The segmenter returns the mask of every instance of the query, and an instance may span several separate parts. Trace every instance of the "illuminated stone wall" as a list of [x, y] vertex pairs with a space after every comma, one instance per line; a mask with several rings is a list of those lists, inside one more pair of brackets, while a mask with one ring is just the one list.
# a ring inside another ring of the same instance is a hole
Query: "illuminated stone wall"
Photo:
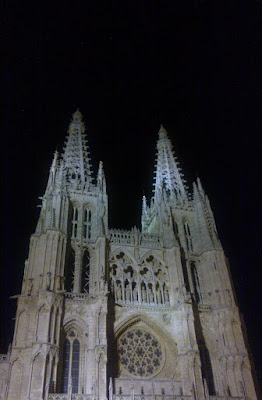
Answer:
[[157, 151], [156, 176], [153, 195], [149, 202], [145, 197], [142, 204], [141, 230], [135, 227], [129, 231], [108, 229], [108, 205], [105, 177], [101, 161], [96, 181], [93, 176], [87, 145], [87, 140], [81, 114], [78, 110], [73, 116], [63, 155], [55, 153], [35, 233], [31, 236], [29, 254], [26, 260], [21, 294], [18, 298], [14, 337], [8, 355], [0, 357], [0, 400], [81, 400], [130, 399], [143, 399], [146, 394], [148, 398], [207, 399], [257, 399], [254, 387], [250, 362], [243, 336], [240, 316], [229, 275], [227, 262], [219, 239], [210, 205], [199, 179], [194, 183], [192, 193], [188, 188], [172, 150], [171, 143], [164, 128], [160, 127]]

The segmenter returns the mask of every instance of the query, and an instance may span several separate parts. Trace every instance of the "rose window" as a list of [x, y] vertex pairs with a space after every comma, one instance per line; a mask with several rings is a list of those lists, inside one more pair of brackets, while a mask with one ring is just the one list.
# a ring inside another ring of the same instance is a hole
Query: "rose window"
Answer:
[[140, 377], [149, 377], [155, 375], [160, 369], [162, 364], [163, 356], [162, 348], [157, 338], [152, 334], [140, 328], [129, 330], [120, 337], [118, 341], [118, 351], [121, 367], [129, 374]]

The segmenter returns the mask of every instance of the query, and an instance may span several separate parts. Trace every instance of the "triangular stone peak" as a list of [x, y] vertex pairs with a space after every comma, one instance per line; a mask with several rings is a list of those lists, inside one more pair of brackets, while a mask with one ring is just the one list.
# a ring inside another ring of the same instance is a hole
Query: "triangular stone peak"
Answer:
[[160, 129], [158, 133], [159, 137], [159, 139], [163, 139], [167, 138], [167, 132], [165, 128], [164, 128], [162, 124], [160, 125]]
[[69, 187], [76, 189], [80, 189], [89, 188], [92, 182], [92, 169], [91, 167], [85, 131], [85, 126], [82, 120], [82, 115], [78, 109], [73, 115], [72, 120], [69, 126], [68, 135], [64, 150], [64, 154], [63, 157], [67, 183]]
[[159, 138], [157, 144], [157, 152], [156, 167], [155, 176], [154, 193], [155, 191], [154, 197], [156, 197], [159, 192], [165, 190], [167, 194], [169, 199], [179, 204], [182, 204], [188, 201], [185, 183], [183, 176], [174, 156], [172, 149], [172, 144], [165, 129], [162, 124], [158, 134]]

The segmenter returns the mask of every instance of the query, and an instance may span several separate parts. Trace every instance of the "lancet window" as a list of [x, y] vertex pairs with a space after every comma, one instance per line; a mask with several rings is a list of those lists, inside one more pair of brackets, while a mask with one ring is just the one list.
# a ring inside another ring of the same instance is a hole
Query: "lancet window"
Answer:
[[199, 280], [197, 271], [196, 267], [195, 262], [191, 262], [190, 266], [191, 270], [191, 274], [193, 286], [194, 294], [196, 303], [200, 303], [201, 301], [201, 296]]
[[73, 290], [74, 281], [75, 267], [75, 253], [73, 249], [71, 248], [70, 248], [68, 253], [66, 262], [65, 271], [65, 287], [67, 292], [72, 292]]
[[90, 279], [90, 254], [87, 248], [84, 252], [82, 266], [81, 288], [81, 292], [84, 293], [89, 293]]
[[71, 232], [72, 238], [76, 238], [77, 237], [78, 225], [78, 213], [79, 215], [78, 209], [75, 205], [73, 208], [72, 215], [72, 221]]
[[191, 233], [189, 226], [187, 222], [184, 222], [184, 229], [186, 242], [187, 250], [189, 251], [193, 251], [193, 245]]
[[113, 257], [110, 268], [111, 285], [111, 289], [117, 302], [128, 305], [129, 304], [145, 304], [155, 306], [160, 306], [169, 305], [169, 288], [168, 269], [158, 260], [152, 255], [144, 259], [140, 264], [135, 266], [125, 253], [121, 252]]
[[174, 218], [172, 218], [173, 226], [173, 230], [175, 235], [178, 235], [179, 231], [178, 232], [178, 227], [177, 223]]
[[87, 208], [85, 208], [84, 213], [84, 238], [86, 239], [90, 239], [91, 237], [91, 210]]
[[68, 389], [70, 381], [72, 385], [72, 393], [78, 393], [79, 381], [80, 352], [80, 343], [78, 339], [77, 340], [77, 335], [75, 331], [70, 331], [64, 341], [63, 345], [62, 366], [62, 370], [61, 389], [62, 393], [68, 393]]

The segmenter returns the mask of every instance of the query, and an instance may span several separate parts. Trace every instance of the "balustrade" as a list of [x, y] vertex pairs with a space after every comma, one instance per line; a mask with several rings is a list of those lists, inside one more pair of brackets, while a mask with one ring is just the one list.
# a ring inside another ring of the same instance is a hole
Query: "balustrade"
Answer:
[[224, 396], [210, 396], [210, 398], [209, 396], [210, 400], [245, 400], [245, 398], [244, 397], [240, 397]]
[[49, 394], [48, 396], [48, 400], [95, 400], [93, 396], [90, 394], [69, 394], [63, 393], [65, 394], [58, 393], [54, 393], [56, 394]]
[[179, 395], [160, 395], [148, 394], [130, 395], [119, 394], [117, 395], [113, 395], [112, 400], [195, 400], [193, 396]]
[[[166, 394], [162, 395], [156, 394], [141, 394], [137, 395], [137, 394], [132, 395], [128, 394], [113, 394], [112, 400], [194, 400], [194, 396], [178, 395], [170, 395]], [[70, 394], [72, 395], [66, 394], [57, 393], [48, 395], [48, 400], [97, 400], [90, 394]], [[244, 400], [244, 397], [220, 396], [210, 396], [210, 400]]]
[[[186, 395], [182, 393], [182, 388], [180, 382], [160, 380], [152, 380], [150, 381], [138, 379], [126, 379], [124, 378], [115, 380], [115, 391], [113, 388], [113, 381], [110, 377], [109, 386], [109, 400], [197, 400], [195, 395], [192, 390], [190, 395]], [[208, 395], [208, 397], [203, 397], [207, 400], [246, 400], [246, 397], [244, 395], [240, 397], [224, 396], [214, 395], [216, 396]], [[117, 394], [114, 393], [116, 390]]]
[[131, 232], [127, 231], [110, 230], [110, 242], [120, 244], [134, 244], [134, 236]]
[[[148, 394], [130, 395], [118, 394], [112, 396], [112, 400], [195, 400], [195, 396], [179, 395], [167, 395], [169, 394], [161, 395]], [[222, 396], [210, 396], [210, 400], [244, 400], [244, 397], [236, 397], [226, 396], [228, 397]]]
[[66, 292], [65, 295], [66, 298], [79, 299], [87, 299], [89, 296], [89, 294], [84, 293], [80, 293]]
[[110, 241], [111, 243], [122, 244], [139, 245], [143, 247], [146, 247], [154, 249], [158, 248], [162, 246], [162, 242], [160, 237], [153, 235], [152, 235], [141, 233], [137, 230], [128, 231], [114, 230], [110, 230]]

